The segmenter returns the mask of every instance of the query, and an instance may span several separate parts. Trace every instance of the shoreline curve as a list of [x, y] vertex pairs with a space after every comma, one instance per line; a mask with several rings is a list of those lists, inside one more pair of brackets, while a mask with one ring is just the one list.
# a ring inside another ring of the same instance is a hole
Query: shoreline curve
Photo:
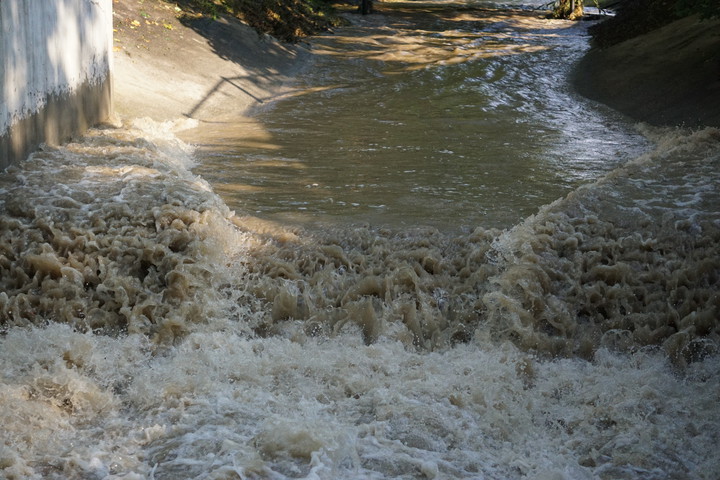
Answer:
[[720, 19], [701, 20], [698, 16], [690, 16], [679, 20], [646, 34], [630, 39], [606, 49], [591, 48], [575, 66], [570, 81], [577, 92], [587, 98], [604, 104], [638, 121], [657, 126], [675, 126], [692, 128], [711, 127], [720, 127]]

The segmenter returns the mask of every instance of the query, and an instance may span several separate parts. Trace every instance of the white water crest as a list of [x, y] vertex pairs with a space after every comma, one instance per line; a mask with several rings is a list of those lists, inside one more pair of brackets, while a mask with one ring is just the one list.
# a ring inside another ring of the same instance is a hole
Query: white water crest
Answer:
[[3, 178], [1, 335], [2, 473], [8, 478], [712, 478], [720, 466], [711, 452], [718, 439], [717, 275], [719, 218], [717, 193], [720, 131], [664, 132], [656, 150], [546, 208], [513, 229], [443, 237], [438, 231], [395, 233], [365, 229], [337, 232], [259, 231], [235, 218], [203, 181], [188, 172], [186, 148], [163, 133], [120, 129], [94, 132], [80, 142], [37, 153]]
[[0, 477], [11, 479], [425, 479], [715, 479], [720, 466], [715, 450], [720, 438], [718, 323], [720, 268], [720, 131], [637, 128], [653, 147], [577, 188], [511, 227], [445, 231], [422, 225], [401, 228], [340, 224], [305, 229], [231, 210], [205, 179], [193, 173], [197, 160], [192, 149], [174, 136], [179, 125], [138, 121], [123, 128], [95, 130], [66, 146], [45, 148], [1, 175], [0, 187]]

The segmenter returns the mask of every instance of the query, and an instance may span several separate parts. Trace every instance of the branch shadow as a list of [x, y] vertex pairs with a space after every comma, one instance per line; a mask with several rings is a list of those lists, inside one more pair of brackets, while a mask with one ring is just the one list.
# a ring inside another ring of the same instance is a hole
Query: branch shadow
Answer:
[[191, 119], [203, 106], [210, 98], [220, 91], [221, 87], [228, 84], [234, 87], [253, 99], [258, 103], [265, 103], [265, 100], [255, 95], [242, 86], [236, 83], [236, 81], [241, 79], [253, 81], [251, 77], [245, 76], [229, 77], [221, 76], [219, 81], [205, 95], [189, 112], [184, 114]]
[[[222, 16], [215, 19], [204, 17], [185, 17], [180, 19], [181, 23], [206, 39], [213, 53], [220, 58], [233, 63], [240, 67], [246, 73], [242, 75], [234, 75], [220, 74], [214, 86], [207, 91], [199, 102], [192, 107], [186, 115], [191, 117], [219, 93], [224, 86], [229, 86], [245, 94], [258, 104], [265, 103], [269, 98], [257, 93], [283, 83], [290, 77], [301, 47], [282, 43], [269, 36], [260, 34], [234, 17]], [[253, 92], [246, 87], [250, 84], [257, 86], [258, 92]]]

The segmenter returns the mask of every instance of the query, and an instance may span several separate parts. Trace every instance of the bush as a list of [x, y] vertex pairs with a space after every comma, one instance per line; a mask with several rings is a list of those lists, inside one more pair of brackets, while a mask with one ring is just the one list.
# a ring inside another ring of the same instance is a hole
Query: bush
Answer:
[[677, 6], [678, 13], [682, 16], [688, 16], [694, 14], [698, 14], [703, 18], [709, 18], [720, 17], [720, 1], [716, 0], [679, 0]]
[[232, 12], [243, 19], [260, 32], [269, 34], [283, 41], [296, 42], [302, 37], [325, 31], [336, 25], [337, 21], [332, 14], [329, 4], [315, 0], [224, 0]]
[[329, 0], [175, 0], [184, 10], [215, 18], [221, 14], [227, 14], [235, 16], [241, 19], [260, 33], [267, 33], [282, 41], [291, 42], [296, 42], [302, 37], [325, 31], [341, 23], [340, 17], [336, 16]]
[[707, 18], [714, 16], [720, 16], [720, 1], [716, 0], [624, 0], [619, 5], [615, 16], [590, 28], [590, 33], [593, 38], [593, 45], [601, 48], [605, 48], [661, 27], [681, 18], [694, 14], [699, 14]]

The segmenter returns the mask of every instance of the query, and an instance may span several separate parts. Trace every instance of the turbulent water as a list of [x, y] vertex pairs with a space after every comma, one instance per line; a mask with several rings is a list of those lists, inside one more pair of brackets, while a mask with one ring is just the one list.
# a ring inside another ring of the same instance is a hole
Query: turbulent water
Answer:
[[[257, 219], [258, 200], [238, 201], [234, 213], [204, 176], [193, 150], [173, 135], [175, 125], [136, 121], [123, 128], [96, 130], [68, 146], [45, 148], [0, 177], [0, 477], [11, 479], [181, 479], [386, 479], [454, 478], [491, 479], [715, 479], [720, 466], [715, 450], [720, 438], [719, 322], [720, 293], [720, 130], [646, 129], [624, 135], [624, 126], [607, 126], [614, 147], [580, 151], [604, 166], [547, 190], [555, 202], [524, 196], [532, 215], [499, 229], [511, 216], [496, 216], [486, 225], [476, 216], [472, 228], [449, 228], [452, 223], [359, 216], [354, 220], [379, 220], [359, 227], [323, 207], [314, 211], [323, 220], [311, 228], [283, 224], [270, 203]], [[580, 127], [542, 151], [550, 164], [568, 164], [569, 148], [584, 138]], [[647, 150], [633, 157], [617, 154], [618, 144], [640, 137], [628, 150]], [[597, 130], [589, 129], [587, 144], [606, 145]], [[571, 123], [587, 107], [569, 106]]]

